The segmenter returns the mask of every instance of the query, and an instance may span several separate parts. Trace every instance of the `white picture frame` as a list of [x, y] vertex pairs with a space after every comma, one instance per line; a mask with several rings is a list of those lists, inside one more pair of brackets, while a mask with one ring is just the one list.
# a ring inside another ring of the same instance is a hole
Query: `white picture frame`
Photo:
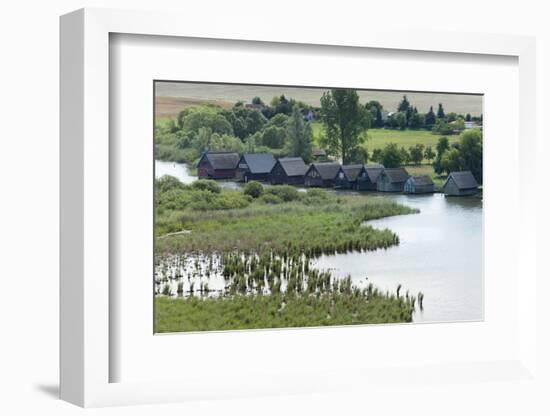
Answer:
[[361, 387], [389, 381], [400, 371], [383, 368], [366, 372], [348, 368], [332, 370], [327, 379], [316, 372], [272, 375], [262, 380], [235, 383], [223, 378], [214, 383], [196, 378], [182, 381], [111, 382], [110, 365], [119, 358], [110, 348], [110, 309], [117, 307], [111, 304], [109, 276], [114, 263], [109, 251], [109, 231], [111, 224], [110, 201], [109, 111], [109, 35], [114, 33], [259, 42], [276, 42], [282, 44], [327, 45], [343, 48], [371, 48], [459, 54], [503, 55], [517, 58], [519, 69], [519, 173], [522, 186], [519, 192], [518, 240], [513, 243], [518, 255], [518, 268], [522, 273], [517, 295], [518, 354], [497, 362], [443, 363], [439, 366], [423, 366], [421, 361], [413, 372], [432, 379], [435, 373], [447, 380], [458, 379], [478, 383], [488, 375], [521, 381], [536, 376], [536, 245], [533, 183], [523, 179], [533, 167], [536, 151], [535, 112], [535, 40], [528, 37], [463, 33], [438, 33], [400, 30], [392, 27], [367, 29], [357, 33], [350, 27], [329, 35], [321, 29], [304, 32], [291, 28], [283, 33], [268, 25], [262, 30], [255, 29], [245, 36], [234, 32], [234, 21], [210, 27], [201, 19], [189, 19], [182, 25], [183, 17], [174, 14], [96, 9], [83, 9], [61, 17], [61, 251], [60, 360], [61, 398], [82, 407], [192, 400], [201, 398], [249, 396], [271, 394], [324, 392], [352, 388], [350, 379]]

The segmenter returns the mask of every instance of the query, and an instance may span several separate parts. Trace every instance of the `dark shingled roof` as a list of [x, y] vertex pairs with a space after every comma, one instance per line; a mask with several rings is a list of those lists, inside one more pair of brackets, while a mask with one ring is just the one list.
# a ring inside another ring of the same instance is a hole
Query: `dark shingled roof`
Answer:
[[426, 175], [423, 175], [419, 176], [413, 176], [408, 179], [413, 182], [416, 186], [427, 186], [434, 185], [434, 183], [430, 177]]
[[269, 173], [272, 169], [276, 162], [276, 161], [272, 154], [268, 153], [261, 153], [257, 154], [244, 154], [242, 157], [242, 161], [247, 164], [249, 169], [251, 173], [256, 174]]
[[383, 165], [376, 164], [372, 164], [370, 165], [366, 165], [364, 166], [367, 174], [371, 182], [374, 183], [376, 182], [379, 176], [384, 169]]
[[237, 166], [240, 159], [239, 154], [235, 152], [206, 152], [203, 157], [206, 157], [214, 169], [219, 170], [235, 169]]
[[324, 163], [315, 163], [311, 165], [310, 169], [315, 168], [323, 180], [331, 180], [335, 178], [340, 168], [340, 164], [335, 162], [326, 162]]
[[478, 184], [473, 175], [470, 171], [462, 171], [458, 172], [450, 172], [447, 182], [451, 177], [459, 189], [467, 189], [478, 188]]
[[404, 182], [408, 179], [409, 175], [407, 171], [403, 168], [388, 168], [384, 169], [384, 174], [389, 177], [390, 183], [397, 183]]
[[304, 176], [308, 168], [301, 157], [290, 157], [288, 158], [282, 158], [278, 159], [278, 161], [285, 172], [287, 176]]
[[363, 168], [363, 164], [357, 164], [355, 165], [344, 165], [340, 167], [349, 181], [355, 181]]

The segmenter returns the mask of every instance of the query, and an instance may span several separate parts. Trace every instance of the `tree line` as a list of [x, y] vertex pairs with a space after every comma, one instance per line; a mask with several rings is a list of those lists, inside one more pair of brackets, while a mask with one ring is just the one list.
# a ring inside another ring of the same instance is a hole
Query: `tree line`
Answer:
[[[361, 105], [356, 89], [333, 89], [323, 93], [319, 107], [314, 107], [292, 99], [288, 99], [283, 95], [276, 97], [267, 105], [258, 97], [253, 98], [251, 104], [237, 103], [231, 108], [225, 109], [211, 105], [190, 107], [180, 112], [175, 120], [170, 120], [164, 125], [157, 125], [155, 134], [157, 158], [192, 163], [197, 160], [204, 151], [233, 151], [241, 153], [251, 153], [270, 152], [277, 157], [288, 156], [301, 156], [307, 164], [313, 160], [313, 133], [311, 121], [319, 120], [323, 127], [323, 133], [319, 139], [319, 145], [332, 157], [341, 160], [343, 164], [364, 163], [370, 160], [392, 167], [410, 163], [419, 164], [425, 159], [433, 163], [436, 172], [440, 173], [452, 168], [474, 165], [472, 159], [477, 151], [472, 150], [470, 142], [457, 146], [444, 146], [441, 139], [435, 153], [432, 148], [417, 144], [407, 149], [390, 143], [383, 149], [374, 149], [370, 156], [364, 146], [369, 128], [380, 127], [382, 105], [375, 100]], [[451, 113], [446, 114], [442, 103], [435, 114], [432, 107], [428, 113], [420, 114], [404, 95], [395, 113], [390, 116], [384, 127], [393, 128], [393, 122], [399, 128], [431, 128], [435, 132], [445, 132], [448, 125], [453, 125], [453, 129], [462, 122], [474, 119], [468, 114], [464, 117]]]

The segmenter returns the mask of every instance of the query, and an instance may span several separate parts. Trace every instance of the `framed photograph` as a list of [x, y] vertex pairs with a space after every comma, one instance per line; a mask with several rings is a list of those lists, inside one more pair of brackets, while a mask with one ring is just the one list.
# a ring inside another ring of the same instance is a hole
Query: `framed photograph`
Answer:
[[61, 397], [81, 407], [368, 389], [372, 391], [393, 380], [429, 389], [433, 382], [532, 381], [535, 373], [536, 274], [531, 191], [534, 184], [524, 180], [534, 159], [534, 95], [534, 40], [523, 37], [441, 33], [436, 37], [420, 32], [368, 31], [359, 37], [346, 29], [328, 40], [322, 30], [309, 32], [307, 40], [297, 30], [274, 36], [270, 31], [235, 36], [228, 25], [206, 30], [199, 20], [182, 27], [177, 15], [86, 9], [61, 17]]

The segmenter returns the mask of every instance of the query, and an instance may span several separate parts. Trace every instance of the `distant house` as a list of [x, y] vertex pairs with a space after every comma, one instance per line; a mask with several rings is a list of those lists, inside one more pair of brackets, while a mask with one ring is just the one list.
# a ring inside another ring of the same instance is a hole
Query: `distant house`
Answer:
[[377, 190], [380, 192], [403, 192], [405, 183], [409, 177], [408, 172], [403, 168], [385, 168], [380, 174], [377, 181]]
[[204, 152], [199, 160], [197, 164], [198, 173], [198, 177], [202, 179], [228, 179], [235, 178], [237, 166], [240, 158], [238, 153], [234, 152]]
[[435, 186], [433, 181], [430, 177], [426, 175], [420, 176], [412, 176], [408, 178], [404, 185], [404, 192], [412, 194], [429, 193], [433, 193], [435, 190]]
[[282, 158], [278, 159], [270, 173], [270, 182], [273, 184], [293, 184], [295, 185], [304, 183], [304, 176], [308, 168], [301, 157], [291, 157], [287, 158]]
[[478, 188], [479, 186], [473, 175], [470, 171], [462, 171], [458, 172], [451, 172], [442, 188], [443, 193], [448, 196], [462, 196], [473, 195], [478, 193]]
[[340, 169], [340, 164], [336, 162], [326, 162], [324, 163], [315, 163], [311, 164], [305, 175], [304, 182], [306, 186], [311, 187], [330, 187], [334, 186], [337, 174]]
[[384, 165], [375, 164], [370, 165], [365, 165], [362, 173], [358, 176], [357, 181], [357, 190], [366, 190], [377, 191], [377, 182], [380, 175], [384, 169]]
[[313, 159], [318, 162], [323, 162], [327, 161], [327, 156], [326, 152], [322, 149], [320, 149], [316, 148], [318, 149], [313, 149], [312, 154]]
[[364, 166], [361, 164], [356, 164], [354, 165], [345, 165], [341, 166], [336, 176], [335, 182], [335, 186], [344, 189], [357, 189], [357, 180], [359, 176], [365, 174]]
[[246, 182], [251, 180], [264, 181], [269, 181], [270, 173], [276, 163], [275, 159], [271, 153], [260, 153], [258, 154], [244, 154], [239, 161], [236, 175], [237, 179]]

